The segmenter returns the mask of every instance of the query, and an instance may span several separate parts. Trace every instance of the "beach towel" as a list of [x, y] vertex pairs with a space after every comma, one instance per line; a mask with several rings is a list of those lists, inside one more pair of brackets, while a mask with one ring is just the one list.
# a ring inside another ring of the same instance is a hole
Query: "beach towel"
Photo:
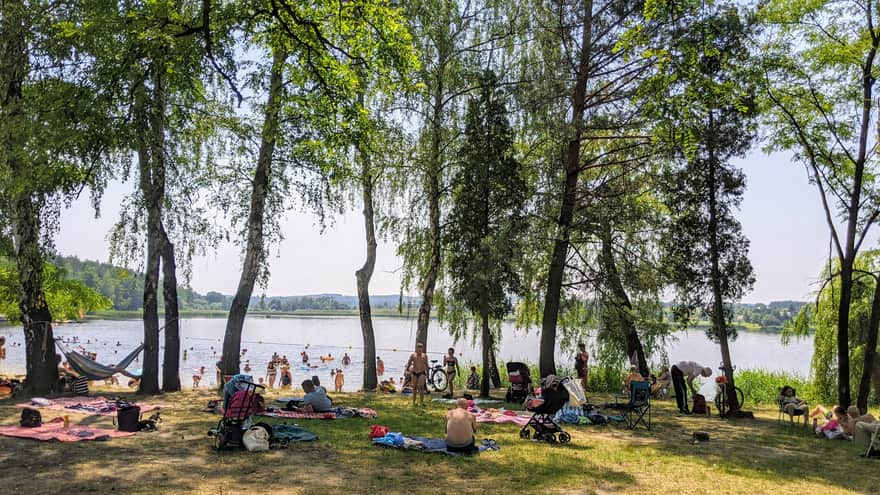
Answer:
[[368, 408], [359, 408], [337, 407], [327, 412], [303, 412], [295, 411], [273, 410], [260, 413], [261, 416], [294, 419], [322, 419], [326, 420], [339, 419], [354, 417], [375, 418], [377, 414], [375, 410]]
[[297, 425], [283, 423], [272, 425], [273, 433], [273, 438], [278, 441], [285, 442], [313, 441], [318, 439], [317, 435], [310, 431]]
[[[491, 399], [477, 398], [469, 401], [476, 405], [487, 404], [495, 404], [502, 403], [505, 401], [498, 399]], [[451, 404], [456, 404], [458, 399], [448, 398], [433, 398], [432, 401], [437, 402]]]
[[0, 427], [0, 435], [11, 437], [32, 439], [42, 441], [49, 441], [54, 440], [64, 442], [71, 442], [93, 440], [102, 441], [134, 435], [134, 432], [125, 432], [114, 430], [96, 428], [79, 425], [72, 425], [68, 428], [64, 428], [64, 418], [58, 417], [37, 427], [6, 426]]
[[499, 424], [510, 423], [522, 426], [526, 425], [529, 421], [529, 417], [525, 416], [520, 416], [515, 414], [508, 414], [484, 410], [475, 414], [476, 422], [481, 423], [497, 423]]
[[[28, 403], [16, 404], [17, 407], [28, 408], [37, 408], [90, 415], [109, 416], [115, 416], [117, 409], [117, 402], [103, 397], [62, 397], [53, 399], [34, 398]], [[161, 404], [125, 403], [128, 405], [138, 405], [142, 413], [164, 408], [170, 408], [173, 406], [166, 404]]]
[[[414, 450], [431, 453], [441, 453], [453, 456], [468, 455], [461, 452], [450, 452], [446, 450], [446, 444], [445, 439], [411, 436], [405, 436], [398, 433], [390, 433], [384, 437], [372, 439], [372, 444], [391, 448], [395, 448], [405, 450]], [[496, 451], [501, 449], [494, 440], [488, 439], [484, 439], [477, 445], [479, 454], [486, 451]]]

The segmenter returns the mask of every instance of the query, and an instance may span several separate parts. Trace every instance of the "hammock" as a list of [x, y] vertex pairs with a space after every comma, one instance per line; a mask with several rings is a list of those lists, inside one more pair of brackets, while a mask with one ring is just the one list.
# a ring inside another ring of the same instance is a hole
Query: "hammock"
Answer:
[[59, 347], [66, 357], [69, 364], [78, 374], [92, 380], [101, 380], [106, 379], [117, 373], [120, 373], [131, 378], [137, 379], [141, 376], [130, 373], [125, 370], [137, 357], [144, 347], [142, 343], [135, 350], [121, 360], [118, 364], [109, 366], [98, 363], [94, 361], [82, 354], [75, 351], [62, 349], [59, 343]]

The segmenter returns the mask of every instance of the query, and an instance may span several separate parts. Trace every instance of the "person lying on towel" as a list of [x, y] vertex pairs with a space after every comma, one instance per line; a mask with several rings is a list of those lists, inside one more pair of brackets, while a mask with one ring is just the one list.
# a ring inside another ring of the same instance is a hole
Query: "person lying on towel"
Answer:
[[456, 403], [457, 407], [448, 411], [446, 415], [447, 422], [446, 427], [446, 443], [447, 451], [452, 452], [457, 452], [472, 453], [477, 451], [475, 444], [475, 434], [477, 430], [477, 426], [475, 418], [468, 410], [468, 401], [463, 398], [459, 398]]
[[305, 393], [300, 406], [294, 410], [305, 412], [327, 412], [331, 410], [332, 404], [323, 387], [317, 388], [312, 380], [304, 380], [301, 385]]

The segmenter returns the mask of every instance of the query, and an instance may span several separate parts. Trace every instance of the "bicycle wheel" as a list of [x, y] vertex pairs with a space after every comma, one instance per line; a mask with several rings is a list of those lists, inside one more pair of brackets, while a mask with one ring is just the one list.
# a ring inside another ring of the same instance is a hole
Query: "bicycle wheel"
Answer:
[[734, 387], [740, 408], [741, 410], [744, 405], [744, 394], [742, 390], [738, 387]]
[[719, 417], [725, 417], [728, 407], [726, 394], [723, 388], [716, 394], [715, 399], [716, 410], [717, 409]]
[[435, 369], [431, 374], [431, 384], [435, 391], [442, 392], [446, 390], [448, 385], [448, 379], [447, 375], [445, 371], [441, 369]]

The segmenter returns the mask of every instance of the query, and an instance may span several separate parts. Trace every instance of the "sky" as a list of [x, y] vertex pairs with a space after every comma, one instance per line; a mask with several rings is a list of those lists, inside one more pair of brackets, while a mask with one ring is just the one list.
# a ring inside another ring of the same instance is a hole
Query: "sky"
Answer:
[[[735, 163], [747, 174], [747, 187], [738, 216], [745, 235], [750, 241], [750, 257], [756, 273], [755, 289], [744, 298], [743, 302], [767, 302], [781, 300], [810, 300], [817, 287], [815, 281], [828, 255], [828, 232], [816, 187], [809, 184], [803, 165], [791, 162], [788, 154], [765, 154], [758, 151]], [[363, 220], [360, 212], [353, 210], [340, 217], [322, 234], [313, 215], [292, 210], [282, 222], [286, 239], [271, 251], [271, 276], [264, 294], [271, 296], [329, 293], [356, 294], [355, 272], [363, 263], [365, 257]], [[100, 218], [96, 218], [86, 193], [63, 213], [55, 245], [59, 254], [106, 262], [109, 254], [108, 234], [118, 215], [118, 206], [134, 186], [130, 184], [112, 183], [104, 193]], [[239, 247], [226, 243], [207, 256], [194, 260], [191, 287], [202, 294], [212, 290], [227, 294], [235, 293], [240, 273], [241, 258]], [[379, 241], [376, 267], [370, 290], [373, 295], [399, 293], [401, 260], [396, 257], [394, 243]], [[257, 287], [255, 295], [263, 291]]]

